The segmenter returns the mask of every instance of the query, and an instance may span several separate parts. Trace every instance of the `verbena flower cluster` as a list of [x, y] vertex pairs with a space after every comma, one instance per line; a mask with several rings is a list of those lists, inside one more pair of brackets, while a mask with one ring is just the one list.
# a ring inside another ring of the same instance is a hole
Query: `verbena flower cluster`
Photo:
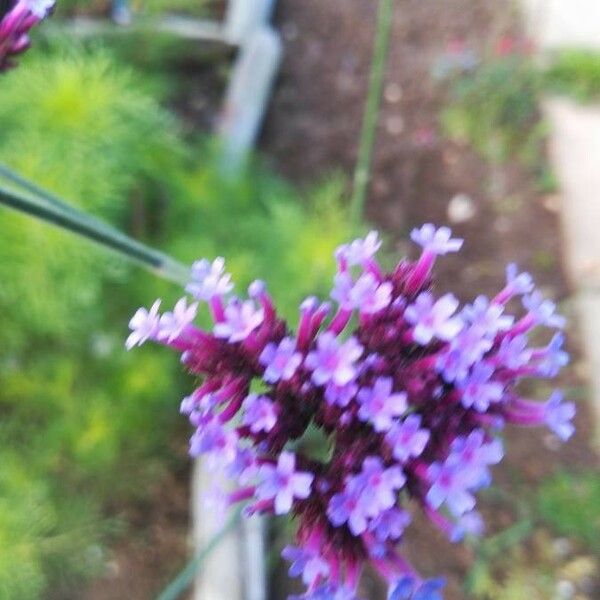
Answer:
[[0, 73], [14, 66], [13, 57], [25, 51], [30, 46], [29, 31], [49, 14], [55, 5], [55, 0], [16, 0], [6, 14], [0, 14]]
[[[528, 336], [538, 326], [560, 331], [565, 321], [555, 313], [555, 305], [535, 290], [531, 277], [510, 265], [505, 286], [493, 300], [482, 296], [463, 308], [452, 294], [433, 295], [432, 270], [437, 256], [460, 250], [463, 242], [446, 229], [427, 224], [410, 235], [423, 250], [417, 262], [401, 261], [391, 273], [384, 273], [375, 256], [381, 244], [375, 232], [336, 250], [338, 268], [331, 296], [336, 308], [311, 296], [302, 303], [296, 332], [279, 317], [264, 284], [258, 280], [249, 287], [249, 300], [232, 296], [233, 284], [222, 259], [195, 262], [187, 291], [195, 300], [179, 299], [172, 312], [159, 313], [159, 300], [148, 310], [140, 308], [131, 320], [128, 349], [152, 339], [180, 351], [183, 365], [202, 382], [180, 405], [195, 429], [189, 451], [225, 468], [237, 485], [227, 496], [228, 504], [246, 502], [246, 513], [293, 514], [298, 524], [295, 545], [285, 548], [282, 555], [291, 562], [290, 574], [302, 578], [307, 592], [295, 599], [355, 600], [361, 571], [368, 561], [389, 583], [391, 600], [440, 600], [443, 580], [423, 580], [397, 549], [411, 520], [407, 504], [418, 504], [433, 524], [454, 541], [482, 532], [483, 523], [476, 509], [475, 493], [491, 483], [490, 467], [502, 461], [503, 449], [499, 434], [505, 423], [530, 426], [546, 425], [564, 441], [573, 434], [574, 407], [556, 390], [545, 403], [522, 397], [515, 386], [523, 378], [552, 378], [568, 360], [561, 333], [556, 331], [545, 346], [529, 347]], [[318, 459], [306, 452], [303, 439], [309, 430], [320, 430], [330, 446], [328, 460]], [[207, 303], [214, 320], [213, 331], [205, 331], [193, 325], [200, 303]], [[507, 313], [508, 303], [523, 305], [519, 318]]]

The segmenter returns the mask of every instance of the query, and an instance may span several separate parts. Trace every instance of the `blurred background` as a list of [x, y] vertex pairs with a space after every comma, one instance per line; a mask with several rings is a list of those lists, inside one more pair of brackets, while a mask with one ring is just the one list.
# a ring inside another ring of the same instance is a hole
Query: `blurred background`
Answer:
[[[223, 107], [239, 52], [206, 27], [206, 39], [190, 38], [151, 26], [175, 14], [198, 22], [220, 23], [229, 8], [224, 0], [138, 0], [114, 5], [107, 0], [59, 0], [55, 15], [36, 32], [33, 49], [20, 59], [20, 67], [0, 79], [0, 162], [131, 235], [187, 263], [199, 257], [225, 256], [240, 287], [261, 276], [293, 323], [298, 302], [310, 292], [327, 296], [335, 246], [371, 226], [382, 231], [391, 260], [408, 252], [408, 231], [426, 221], [450, 225], [466, 242], [464, 251], [440, 262], [438, 285], [467, 300], [502, 288], [505, 263], [516, 262], [531, 273], [569, 318], [572, 360], [560, 383], [579, 406], [577, 435], [560, 449], [547, 433], [508, 431], [508, 458], [496, 472], [496, 486], [481, 495], [489, 535], [477, 545], [452, 546], [423, 521], [408, 529], [407, 554], [421, 572], [449, 577], [448, 598], [503, 600], [600, 599], [600, 482], [594, 433], [598, 417], [593, 364], [599, 348], [587, 339], [594, 326], [578, 300], [588, 281], [599, 281], [591, 236], [577, 236], [571, 210], [586, 203], [571, 184], [569, 158], [560, 152], [566, 134], [562, 118], [578, 119], [581, 110], [597, 127], [583, 127], [584, 139], [599, 140], [600, 126], [593, 118], [600, 91], [600, 23], [596, 3], [577, 2], [581, 23], [597, 17], [598, 28], [572, 41], [539, 18], [558, 3], [475, 0], [396, 0], [368, 199], [361, 224], [352, 218], [348, 207], [370, 69], [378, 4], [375, 0], [278, 0], [272, 21], [283, 45], [283, 56], [254, 152], [234, 170], [223, 160], [224, 126], [230, 116]], [[177, 408], [190, 384], [174, 355], [155, 347], [127, 354], [123, 345], [131, 312], [159, 297], [171, 304], [180, 290], [95, 247], [18, 214], [0, 212], [0, 599], [154, 599], [180, 572], [191, 554], [189, 509], [191, 462], [187, 456], [188, 427]], [[278, 553], [288, 536], [288, 523], [269, 525], [267, 559], [270, 599], [286, 598], [288, 588]], [[591, 264], [578, 262], [574, 242], [591, 246]], [[591, 219], [598, 218], [598, 189], [588, 189]], [[366, 577], [367, 598], [382, 598], [376, 584]], [[249, 93], [233, 100], [253, 106], [258, 100]], [[584, 158], [600, 166], [600, 156], [582, 150]]]

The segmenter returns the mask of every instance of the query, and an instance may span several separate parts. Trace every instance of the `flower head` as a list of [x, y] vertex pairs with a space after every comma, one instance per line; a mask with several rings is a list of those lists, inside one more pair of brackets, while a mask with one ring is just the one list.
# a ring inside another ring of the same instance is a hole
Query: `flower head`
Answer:
[[[151, 339], [181, 352], [183, 365], [202, 383], [180, 405], [194, 430], [189, 452], [225, 469], [238, 487], [225, 496], [226, 504], [248, 500], [247, 513], [288, 514], [297, 525], [296, 540], [282, 553], [291, 563], [290, 574], [301, 577], [308, 590], [296, 600], [356, 600], [361, 569], [368, 562], [389, 582], [391, 600], [441, 600], [441, 580], [423, 580], [399, 553], [404, 531], [410, 524], [407, 503], [421, 507], [426, 517], [452, 541], [483, 532], [483, 522], [476, 508], [477, 492], [491, 484], [493, 467], [501, 461], [504, 451], [499, 437], [503, 424], [546, 425], [564, 441], [573, 434], [574, 405], [557, 391], [544, 403], [520, 397], [520, 378], [553, 377], [568, 359], [560, 332], [544, 347], [529, 347], [529, 336], [536, 327], [561, 327], [554, 305], [535, 291], [530, 276], [509, 268], [507, 284], [491, 301], [481, 295], [463, 309], [451, 294], [432, 297], [435, 256], [458, 250], [463, 241], [452, 238], [450, 230], [426, 225], [411, 235], [424, 248], [417, 262], [402, 261], [392, 272], [384, 273], [374, 257], [381, 243], [374, 232], [337, 250], [338, 267], [332, 296], [340, 306], [329, 321], [329, 305], [311, 297], [302, 303], [296, 332], [279, 315], [262, 281], [250, 285], [248, 300], [223, 298], [233, 288], [222, 260], [196, 262], [188, 291], [199, 300], [208, 301], [215, 323], [212, 331], [204, 331], [193, 324], [197, 304], [181, 300], [172, 311], [160, 316], [158, 300], [150, 310], [140, 309], [130, 321], [129, 348]], [[327, 455], [306, 452], [304, 439], [315, 430], [329, 442]], [[515, 316], [508, 313], [508, 300], [521, 295], [525, 309]]]

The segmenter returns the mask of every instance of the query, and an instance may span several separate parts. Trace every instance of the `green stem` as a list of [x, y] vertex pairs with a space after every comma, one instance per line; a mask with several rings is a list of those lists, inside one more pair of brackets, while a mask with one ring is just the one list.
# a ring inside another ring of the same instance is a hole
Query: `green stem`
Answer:
[[362, 217], [370, 176], [371, 165], [383, 85], [389, 47], [393, 13], [393, 0], [380, 0], [376, 35], [367, 98], [363, 120], [357, 163], [354, 174], [353, 194], [350, 207], [350, 213], [352, 221], [355, 225], [359, 224]]
[[189, 281], [189, 268], [168, 256], [149, 247], [123, 234], [105, 223], [82, 212], [72, 207], [64, 208], [61, 200], [58, 205], [44, 204], [15, 192], [0, 187], [0, 204], [17, 211], [76, 234], [115, 252], [127, 259], [143, 266], [162, 278], [184, 285]]

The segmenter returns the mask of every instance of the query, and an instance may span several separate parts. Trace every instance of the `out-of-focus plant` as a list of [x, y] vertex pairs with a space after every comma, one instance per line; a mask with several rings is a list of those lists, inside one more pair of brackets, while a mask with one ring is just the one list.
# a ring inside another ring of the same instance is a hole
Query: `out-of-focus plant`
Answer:
[[600, 53], [591, 51], [571, 49], [561, 51], [554, 57], [550, 65], [544, 72], [545, 87], [551, 92], [570, 95], [582, 102], [596, 101], [600, 96]]
[[469, 63], [469, 68], [450, 72], [455, 76], [450, 83], [448, 105], [441, 114], [442, 125], [449, 136], [460, 141], [470, 144], [488, 160], [497, 164], [503, 163], [510, 157], [516, 156], [529, 165], [536, 163], [544, 131], [539, 118], [538, 102], [541, 85], [540, 74], [527, 54], [519, 51], [498, 51], [488, 60], [483, 60], [477, 65]]
[[[78, 206], [122, 226], [127, 222], [131, 208], [128, 197], [131, 193], [144, 194], [144, 186], [153, 180], [158, 184], [158, 176], [182, 149], [176, 134], [176, 123], [149, 92], [149, 84], [103, 51], [82, 52], [31, 55], [26, 66], [3, 77], [0, 87], [0, 161]], [[0, 290], [0, 306], [3, 314], [11, 314], [12, 319], [3, 326], [3, 343], [24, 344], [30, 334], [62, 335], [95, 321], [101, 314], [98, 299], [106, 275], [123, 276], [123, 266], [92, 249], [82, 252], [78, 242], [57, 231], [14, 214], [5, 214], [2, 220], [0, 246], [0, 272], [4, 284]]]
[[541, 517], [550, 524], [560, 535], [575, 536], [586, 544], [595, 552], [600, 553], [600, 479], [596, 473], [571, 474], [562, 472], [544, 483], [541, 487], [538, 499], [538, 506]]

